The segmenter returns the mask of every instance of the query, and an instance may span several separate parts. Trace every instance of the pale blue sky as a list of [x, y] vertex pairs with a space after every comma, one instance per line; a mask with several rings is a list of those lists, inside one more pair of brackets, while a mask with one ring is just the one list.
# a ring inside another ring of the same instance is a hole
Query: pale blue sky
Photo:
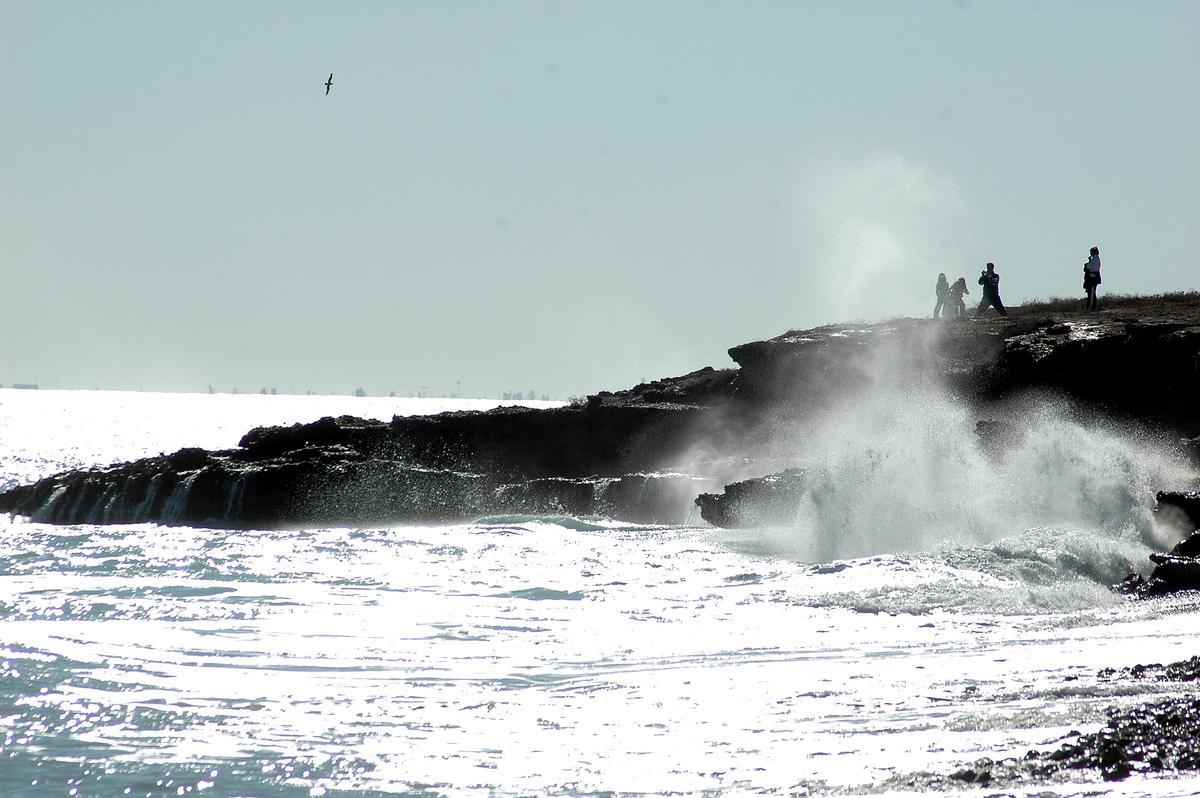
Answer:
[[1195, 287], [1200, 221], [1200, 2], [357, 2], [0, 2], [0, 71], [5, 76], [0, 145], [0, 383], [35, 380], [57, 387], [351, 391], [451, 392], [459, 379], [466, 395], [532, 390], [564, 397], [727, 362], [726, 348], [799, 326], [930, 313], [937, 271], [974, 278], [985, 260], [996, 261], [1005, 301], [1081, 293], [1080, 268], [1093, 242], [1103, 250], [1106, 290], [1144, 293]]

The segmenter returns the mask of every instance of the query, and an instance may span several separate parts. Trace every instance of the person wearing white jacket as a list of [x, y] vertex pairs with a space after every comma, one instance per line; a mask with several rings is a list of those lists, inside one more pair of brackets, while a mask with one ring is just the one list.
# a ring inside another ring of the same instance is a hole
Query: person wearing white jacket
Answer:
[[1087, 310], [1092, 313], [1098, 309], [1096, 289], [1101, 282], [1101, 263], [1098, 246], [1093, 246], [1090, 250], [1088, 261], [1084, 264], [1084, 287], [1087, 297]]

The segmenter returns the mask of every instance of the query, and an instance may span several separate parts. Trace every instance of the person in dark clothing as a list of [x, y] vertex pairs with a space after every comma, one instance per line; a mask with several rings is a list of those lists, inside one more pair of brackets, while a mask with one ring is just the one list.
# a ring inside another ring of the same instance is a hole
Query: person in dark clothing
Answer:
[[1098, 247], [1094, 246], [1090, 250], [1089, 259], [1084, 265], [1084, 281], [1083, 285], [1087, 298], [1087, 310], [1094, 313], [1098, 308], [1096, 289], [1101, 282], [1101, 264]]
[[999, 295], [999, 284], [1000, 276], [995, 270], [993, 263], [989, 262], [977, 282], [982, 286], [983, 295], [977, 310], [977, 316], [981, 316], [989, 305], [993, 306], [1000, 315], [1005, 317], [1008, 315]]
[[950, 287], [947, 307], [952, 318], [964, 320], [968, 317], [966, 305], [963, 298], [965, 294], [969, 293], [964, 276], [958, 278]]
[[944, 309], [948, 310], [948, 300], [950, 288], [945, 273], [939, 273], [935, 289], [936, 291], [937, 300], [933, 314], [935, 320], [940, 317]]

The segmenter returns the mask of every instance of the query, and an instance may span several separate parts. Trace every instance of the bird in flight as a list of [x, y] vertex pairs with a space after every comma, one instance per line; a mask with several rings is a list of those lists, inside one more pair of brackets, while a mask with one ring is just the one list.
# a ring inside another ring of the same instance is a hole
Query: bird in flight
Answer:
[[326, 90], [325, 94], [328, 95], [333, 81], [333, 73], [330, 73], [329, 79], [326, 81], [325, 86]]

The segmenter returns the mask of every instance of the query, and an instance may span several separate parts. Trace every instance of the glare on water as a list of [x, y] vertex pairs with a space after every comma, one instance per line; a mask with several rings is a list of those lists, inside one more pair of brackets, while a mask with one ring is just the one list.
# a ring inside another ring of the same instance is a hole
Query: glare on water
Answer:
[[[870, 790], [896, 774], [949, 771], [982, 756], [1016, 756], [1102, 721], [1105, 708], [1187, 686], [1105, 680], [1099, 669], [1191, 657], [1200, 621], [1188, 600], [1127, 604], [1070, 563], [1081, 557], [1140, 552], [1124, 538], [1098, 553], [1087, 530], [1033, 527], [988, 544], [929, 546], [926, 551], [814, 563], [785, 557], [787, 529], [731, 534], [708, 528], [641, 527], [599, 519], [507, 518], [444, 527], [336, 528], [275, 532], [132, 526], [53, 527], [8, 519], [0, 545], [0, 795], [374, 795], [378, 794], [789, 793], [825, 789]], [[207, 396], [121, 399], [85, 391], [39, 403], [0, 392], [5, 477], [167, 451], [183, 445], [231, 446], [249, 426], [349, 412], [386, 418], [398, 411], [348, 398], [256, 409], [260, 397], [227, 397], [217, 412], [198, 412]], [[1191, 794], [1194, 781], [1131, 779], [1108, 789], [1125, 794]], [[1055, 787], [1060, 795], [1096, 789], [1081, 784]], [[408, 412], [444, 410], [433, 400]]]

